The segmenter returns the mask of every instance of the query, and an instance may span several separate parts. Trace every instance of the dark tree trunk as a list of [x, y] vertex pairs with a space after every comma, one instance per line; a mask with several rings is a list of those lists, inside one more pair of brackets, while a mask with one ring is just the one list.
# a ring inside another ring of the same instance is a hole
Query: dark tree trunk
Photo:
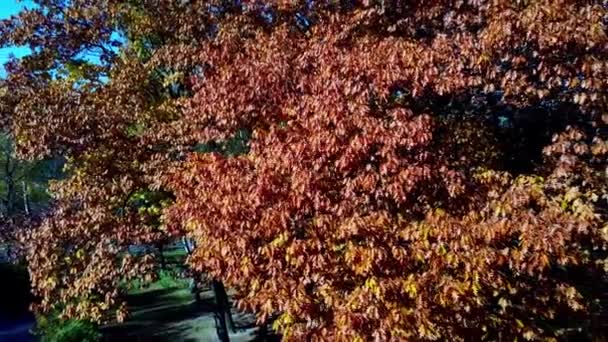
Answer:
[[223, 333], [224, 329], [228, 334], [228, 327], [232, 332], [236, 332], [236, 328], [232, 316], [231, 311], [231, 307], [225, 287], [221, 281], [213, 280], [212, 285], [215, 297], [216, 303], [216, 312], [218, 323], [218, 334]]
[[218, 336], [222, 342], [226, 342], [229, 341], [229, 333], [227, 324], [226, 313], [225, 315], [226, 307], [225, 303], [227, 301], [225, 289], [222, 282], [213, 280], [212, 285], [215, 297], [216, 305], [216, 327]]
[[191, 281], [189, 287], [191, 294], [193, 294], [196, 301], [199, 305], [201, 302], [201, 300], [199, 286], [200, 275], [196, 272], [192, 270]]
[[[192, 270], [192, 282], [190, 286], [191, 293], [193, 294], [197, 303], [201, 303], [200, 291], [198, 286], [199, 280], [200, 282], [201, 277], [199, 273]], [[191, 244], [190, 240], [186, 237], [182, 237], [182, 240], [183, 246], [186, 251], [188, 255], [191, 255], [193, 251], [193, 247]]]
[[15, 189], [12, 177], [7, 176], [7, 207], [6, 205], [7, 210], [7, 214], [10, 218], [14, 213], [14, 197]]
[[159, 252], [159, 257], [161, 265], [161, 270], [166, 270], [166, 261], [164, 255], [164, 245], [161, 243], [160, 245], [159, 243], [157, 247]]
[[6, 206], [7, 216], [10, 216], [9, 217], [13, 215], [15, 210], [15, 193], [16, 191], [14, 181], [9, 167], [9, 163], [7, 160], [7, 166], [6, 183], [7, 191]]

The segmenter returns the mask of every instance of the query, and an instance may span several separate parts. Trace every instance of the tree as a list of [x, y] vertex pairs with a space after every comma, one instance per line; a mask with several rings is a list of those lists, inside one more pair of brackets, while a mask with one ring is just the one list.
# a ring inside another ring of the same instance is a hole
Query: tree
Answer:
[[60, 177], [62, 160], [49, 160], [27, 161], [17, 159], [15, 155], [11, 137], [5, 134], [0, 134], [0, 245], [9, 259], [19, 258], [22, 247], [19, 241], [20, 234], [31, 226], [48, 210], [50, 198], [47, 189], [49, 180]]
[[[162, 106], [162, 93], [154, 94], [157, 88], [147, 73], [140, 73], [143, 63], [135, 52], [127, 48], [119, 55], [111, 32], [120, 27], [119, 18], [108, 11], [118, 7], [80, 1], [38, 1], [38, 7], [3, 22], [0, 26], [3, 44], [30, 44], [33, 55], [8, 64], [9, 74], [2, 87], [7, 90], [0, 101], [3, 105], [2, 122], [14, 135], [21, 157], [34, 158], [62, 156], [66, 161], [66, 177], [51, 184], [55, 209], [40, 225], [23, 235], [34, 293], [42, 299], [34, 307], [39, 313], [60, 312], [62, 317], [103, 321], [116, 317], [121, 320], [125, 315], [122, 284], [136, 277], [151, 278], [153, 267], [151, 255], [129, 255], [128, 249], [130, 245], [151, 244], [167, 237], [157, 227], [158, 208], [141, 202], [141, 197], [146, 197], [147, 185], [141, 165], [156, 153], [139, 138], [138, 127], [145, 123], [146, 112]], [[100, 53], [99, 63], [83, 62], [81, 54]], [[41, 27], [46, 27], [45, 34], [39, 35]], [[168, 113], [171, 108], [167, 107], [162, 113]]]
[[12, 140], [8, 135], [0, 135], [0, 150], [2, 154], [1, 175], [2, 181], [0, 187], [0, 198], [2, 201], [1, 212], [6, 216], [35, 214], [42, 211], [49, 199], [45, 187], [49, 180], [60, 177], [61, 173], [62, 162], [60, 159], [31, 161], [20, 160], [15, 157]]
[[189, 229], [198, 242], [191, 265], [224, 280], [242, 295], [239, 307], [257, 312], [261, 322], [273, 314], [280, 314], [274, 327], [293, 340], [490, 339], [555, 337], [563, 332], [564, 317], [586, 317], [604, 283], [601, 267], [605, 257], [606, 198], [605, 112], [606, 33], [602, 22], [607, 10], [598, 2], [532, 2], [420, 3], [404, 1], [381, 7], [344, 3], [339, 8], [286, 3], [248, 8], [247, 13], [223, 25], [214, 41], [201, 47], [198, 63], [206, 68], [195, 80], [190, 108], [173, 124], [194, 141], [221, 139], [243, 127], [253, 130], [249, 154], [233, 157], [193, 154], [170, 170], [164, 184], [176, 195], [175, 204], [166, 211], [165, 224]]
[[[168, 235], [188, 233], [197, 245], [188, 261], [195, 272], [206, 272], [239, 292], [239, 308], [257, 312], [260, 323], [277, 316], [274, 327], [290, 340], [350, 340], [554, 338], [566, 332], [567, 319], [600, 331], [602, 322], [589, 321], [605, 312], [594, 304], [605, 287], [606, 201], [608, 40], [605, 25], [606, 9], [600, 1], [321, 1], [242, 2], [238, 1], [54, 1], [39, 2], [43, 9], [30, 11], [0, 25], [1, 44], [31, 44], [35, 54], [10, 65], [6, 87], [14, 100], [1, 121], [11, 128], [22, 156], [67, 155], [70, 176], [54, 185], [57, 211], [32, 233], [28, 259], [41, 310], [62, 309], [65, 315], [104, 320], [110, 311], [122, 314], [120, 280], [149, 273], [149, 258], [123, 257], [128, 244], [156, 242]], [[80, 54], [93, 49], [104, 52], [100, 65], [86, 65], [78, 83], [56, 71], [74, 65]], [[166, 192], [168, 200], [151, 211], [139, 211], [134, 198], [146, 192]], [[127, 39], [123, 46], [112, 50], [112, 32], [121, 31]]]

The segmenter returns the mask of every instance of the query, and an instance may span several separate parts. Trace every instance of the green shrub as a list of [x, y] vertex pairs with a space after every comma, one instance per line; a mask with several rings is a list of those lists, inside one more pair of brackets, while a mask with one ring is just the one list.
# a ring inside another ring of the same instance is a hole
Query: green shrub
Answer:
[[37, 332], [40, 337], [41, 342], [95, 342], [101, 340], [101, 335], [98, 330], [96, 325], [88, 321], [78, 320], [62, 320], [53, 315], [48, 316], [39, 316], [37, 319]]
[[182, 288], [188, 286], [188, 280], [181, 278], [174, 273], [176, 272], [166, 271], [159, 271], [159, 278], [156, 283], [158, 287], [163, 288]]
[[142, 279], [133, 279], [128, 282], [124, 282], [120, 285], [130, 293], [128, 294], [137, 294], [145, 291], [161, 289], [184, 288], [188, 287], [190, 280], [179, 275], [177, 270], [173, 269], [174, 270], [161, 270], [156, 273], [156, 276], [153, 281], [146, 281]]

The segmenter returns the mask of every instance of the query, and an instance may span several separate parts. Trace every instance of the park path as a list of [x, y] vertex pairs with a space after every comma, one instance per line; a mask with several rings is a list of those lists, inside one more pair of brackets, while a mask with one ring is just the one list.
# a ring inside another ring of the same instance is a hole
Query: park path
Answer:
[[[155, 341], [212, 342], [219, 341], [216, 332], [214, 314], [214, 299], [212, 290], [208, 290], [201, 293], [201, 302], [197, 303], [187, 288], [170, 288], [146, 291], [130, 296], [128, 300], [131, 307], [132, 316], [124, 323], [107, 326], [103, 328], [104, 341], [147, 342]], [[258, 336], [258, 328], [253, 325], [253, 319], [251, 315], [240, 314], [233, 311], [235, 323], [240, 328], [237, 333], [230, 333], [230, 342], [271, 341]]]

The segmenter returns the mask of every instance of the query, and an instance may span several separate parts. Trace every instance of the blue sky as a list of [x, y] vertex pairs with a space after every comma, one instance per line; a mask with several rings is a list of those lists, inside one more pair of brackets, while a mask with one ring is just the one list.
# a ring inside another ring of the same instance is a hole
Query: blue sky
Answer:
[[[0, 19], [8, 18], [12, 15], [16, 14], [25, 7], [31, 7], [32, 3], [29, 1], [5, 0], [0, 0]], [[12, 47], [10, 48], [0, 48], [0, 77], [4, 77], [5, 74], [4, 69], [2, 66], [9, 58], [11, 54], [15, 55], [17, 57], [21, 57], [29, 53], [29, 49], [26, 47]]]
[[[22, 10], [26, 8], [31, 8], [36, 5], [31, 0], [0, 0], [0, 20], [5, 19], [20, 12]], [[30, 53], [30, 49], [24, 46], [18, 47], [0, 48], [0, 78], [3, 78], [7, 75], [3, 66], [8, 60], [10, 56], [13, 55], [18, 58], [22, 57]], [[83, 58], [89, 62], [97, 64], [100, 63], [99, 56], [85, 52], [77, 57]], [[112, 39], [118, 40], [124, 42], [124, 37], [116, 32], [112, 34]], [[118, 50], [114, 47], [109, 47], [116, 51]]]

